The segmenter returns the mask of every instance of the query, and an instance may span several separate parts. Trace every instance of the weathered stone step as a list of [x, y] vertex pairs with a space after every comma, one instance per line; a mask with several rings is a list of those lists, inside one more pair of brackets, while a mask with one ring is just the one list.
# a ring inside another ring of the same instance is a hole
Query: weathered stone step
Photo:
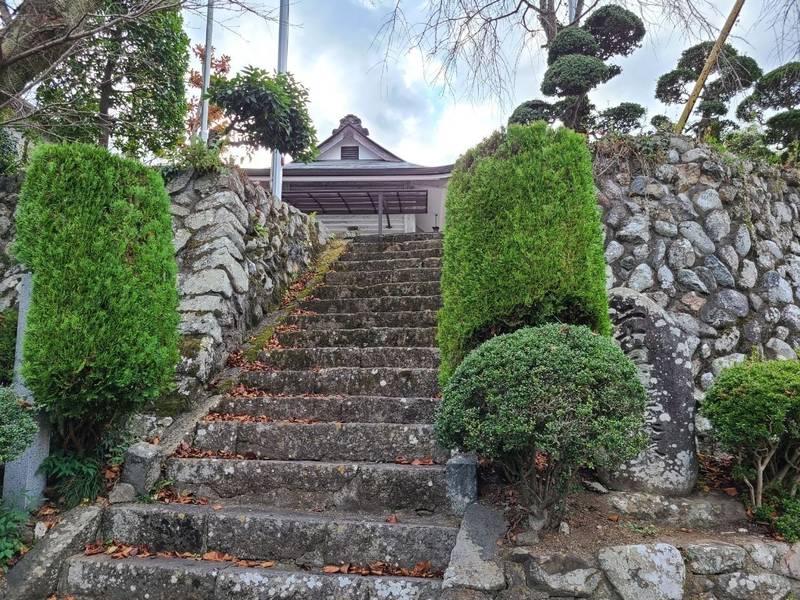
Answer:
[[435, 233], [431, 232], [414, 232], [416, 233], [386, 234], [382, 236], [378, 234], [362, 235], [352, 238], [351, 245], [356, 246], [363, 244], [388, 243], [393, 243], [411, 241], [441, 240], [444, 235], [440, 232]]
[[240, 380], [246, 387], [276, 394], [369, 395], [399, 397], [412, 396], [417, 397], [436, 396], [438, 392], [437, 370], [432, 368], [402, 368], [380, 367], [370, 368], [339, 367], [316, 370], [253, 371], [240, 373]]
[[443, 241], [441, 237], [431, 238], [411, 240], [395, 240], [387, 238], [383, 241], [375, 241], [371, 243], [365, 243], [351, 242], [344, 254], [378, 254], [388, 252], [401, 252], [425, 250], [433, 249], [438, 250], [442, 249]]
[[447, 498], [445, 469], [443, 465], [425, 466], [373, 463], [249, 460], [225, 459], [186, 459], [172, 458], [167, 461], [166, 476], [178, 490], [193, 493], [197, 496], [243, 504], [256, 504], [278, 509], [363, 511], [374, 514], [385, 514], [400, 510], [430, 513], [451, 514], [451, 508]]
[[334, 299], [318, 299], [308, 300], [302, 303], [304, 309], [320, 313], [346, 313], [351, 314], [369, 312], [373, 313], [384, 312], [412, 312], [428, 310], [437, 311], [441, 306], [441, 297], [437, 294], [435, 295], [410, 297], [384, 297], [349, 299], [342, 300]]
[[312, 348], [291, 348], [263, 351], [259, 356], [259, 360], [270, 367], [282, 369], [298, 369], [344, 367], [417, 367], [436, 368], [439, 364], [439, 354], [438, 349], [431, 347], [314, 347]]
[[421, 311], [381, 312], [347, 313], [326, 313], [306, 315], [289, 315], [285, 322], [289, 324], [297, 324], [302, 330], [317, 329], [355, 329], [393, 327], [435, 327], [437, 323], [436, 310], [425, 310]]
[[275, 600], [279, 598], [294, 598], [298, 600], [434, 600], [439, 598], [441, 591], [440, 580], [386, 577], [367, 577], [307, 572], [303, 570], [243, 568], [227, 563], [181, 559], [128, 559], [119, 561], [100, 555], [90, 557], [76, 556], [69, 559], [63, 570], [59, 591], [62, 595], [71, 596], [78, 600]]
[[334, 268], [338, 272], [369, 271], [376, 271], [415, 268], [441, 268], [441, 258], [435, 257], [433, 258], [415, 258], [380, 260], [358, 261], [341, 261], [337, 262]]
[[436, 327], [388, 327], [386, 328], [336, 329], [316, 329], [292, 331], [283, 331], [275, 334], [277, 341], [286, 348], [357, 347], [436, 347]]
[[384, 250], [377, 252], [372, 252], [369, 248], [365, 247], [364, 249], [356, 249], [345, 253], [338, 259], [339, 263], [353, 261], [373, 261], [388, 260], [411, 259], [442, 258], [442, 248], [433, 248], [414, 250]]
[[367, 564], [380, 561], [390, 565], [408, 568], [429, 559], [435, 571], [446, 569], [457, 532], [452, 518], [424, 517], [403, 514], [396, 523], [390, 524], [374, 515], [275, 511], [249, 506], [208, 507], [155, 504], [129, 504], [110, 507], [104, 515], [99, 534], [100, 539], [113, 540], [132, 545], [145, 545], [152, 551], [190, 552], [200, 554], [211, 551], [222, 552], [243, 560], [267, 560], [309, 567], [346, 563]]
[[322, 299], [333, 299], [366, 298], [392, 296], [428, 296], [440, 294], [440, 286], [439, 281], [428, 282], [383, 283], [372, 285], [359, 286], [347, 285], [324, 285], [313, 292], [316, 297]]
[[328, 273], [325, 279], [325, 285], [341, 285], [360, 286], [384, 283], [431, 282], [437, 282], [440, 278], [440, 268], [407, 268], [403, 269], [370, 271], [347, 271], [339, 272], [335, 271]]
[[439, 464], [446, 463], [449, 453], [436, 446], [433, 425], [419, 424], [356, 423], [337, 423], [331, 422], [306, 424], [286, 422], [258, 423], [230, 421], [200, 422], [195, 427], [194, 447], [203, 450], [221, 451], [255, 456], [260, 459], [273, 460], [392, 462], [400, 455], [412, 460], [430, 457]]
[[215, 408], [214, 412], [257, 416], [266, 415], [275, 420], [288, 419], [307, 419], [332, 422], [415, 423], [433, 423], [438, 400], [433, 398], [401, 398], [366, 396], [333, 396], [329, 397], [307, 396], [265, 396], [261, 397], [227, 397], [222, 399]]

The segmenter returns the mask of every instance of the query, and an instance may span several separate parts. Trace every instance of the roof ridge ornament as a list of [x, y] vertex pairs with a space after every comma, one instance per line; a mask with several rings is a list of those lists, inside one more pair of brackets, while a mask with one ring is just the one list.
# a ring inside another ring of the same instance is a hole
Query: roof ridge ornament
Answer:
[[363, 127], [361, 119], [357, 116], [353, 114], [348, 114], [340, 120], [339, 126], [333, 130], [332, 135], [336, 135], [348, 126], [352, 127], [359, 133], [365, 136], [369, 137], [369, 131], [367, 128]]

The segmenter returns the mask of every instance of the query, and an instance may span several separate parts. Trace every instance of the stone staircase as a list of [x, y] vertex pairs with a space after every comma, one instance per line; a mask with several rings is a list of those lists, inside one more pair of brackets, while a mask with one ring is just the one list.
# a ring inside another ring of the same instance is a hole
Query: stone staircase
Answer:
[[[165, 476], [176, 490], [209, 500], [207, 505], [123, 504], [107, 508], [100, 527], [100, 538], [143, 547], [162, 556], [116, 560], [104, 554], [71, 556], [62, 572], [59, 593], [80, 600], [128, 600], [329, 599], [431, 600], [441, 595], [440, 573], [448, 566], [469, 486], [471, 464], [448, 465], [449, 454], [435, 445], [432, 422], [438, 394], [435, 326], [439, 297], [441, 238], [427, 233], [379, 237], [369, 236], [354, 240], [321, 285], [277, 334], [278, 348], [263, 351], [258, 359], [270, 369], [242, 371], [239, 383], [259, 393], [221, 398], [213, 412], [222, 416], [197, 422], [192, 445], [197, 458], [173, 456], [166, 461]], [[196, 556], [211, 553], [230, 555], [235, 561], [196, 560]]]

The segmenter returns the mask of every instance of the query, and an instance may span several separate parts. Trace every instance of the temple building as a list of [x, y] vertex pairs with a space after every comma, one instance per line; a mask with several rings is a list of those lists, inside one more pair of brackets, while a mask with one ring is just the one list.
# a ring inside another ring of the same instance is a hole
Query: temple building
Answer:
[[[427, 167], [407, 162], [373, 140], [359, 118], [352, 114], [344, 117], [330, 136], [318, 145], [318, 159], [310, 163], [291, 162], [283, 167], [282, 199], [306, 213], [314, 213], [331, 231], [353, 235], [382, 232], [393, 233], [430, 232], [442, 227], [444, 215], [444, 196], [453, 165]], [[247, 169], [251, 178], [269, 188], [270, 182], [270, 169]]]

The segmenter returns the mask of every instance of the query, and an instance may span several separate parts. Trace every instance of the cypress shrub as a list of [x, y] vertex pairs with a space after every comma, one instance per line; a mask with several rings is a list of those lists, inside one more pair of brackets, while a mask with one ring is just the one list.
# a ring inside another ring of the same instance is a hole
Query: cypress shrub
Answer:
[[0, 313], [0, 386], [10, 385], [13, 380], [16, 345], [18, 314], [17, 309], [9, 309]]
[[41, 146], [33, 156], [20, 196], [17, 220], [17, 257], [32, 270], [34, 286], [25, 339], [23, 373], [33, 394], [59, 430], [66, 445], [80, 451], [94, 446], [107, 426], [170, 388], [178, 355], [176, 270], [168, 198], [161, 175], [137, 162], [117, 157], [103, 149], [83, 143]]
[[438, 343], [441, 350], [441, 379], [444, 384], [467, 353], [488, 338], [526, 326], [555, 321], [585, 325], [605, 335], [610, 332], [605, 282], [602, 228], [595, 194], [590, 153], [583, 137], [568, 129], [553, 130], [541, 121], [528, 126], [510, 125], [507, 131], [495, 133], [459, 159], [453, 173], [447, 194], [442, 283], [443, 306], [439, 315]]

